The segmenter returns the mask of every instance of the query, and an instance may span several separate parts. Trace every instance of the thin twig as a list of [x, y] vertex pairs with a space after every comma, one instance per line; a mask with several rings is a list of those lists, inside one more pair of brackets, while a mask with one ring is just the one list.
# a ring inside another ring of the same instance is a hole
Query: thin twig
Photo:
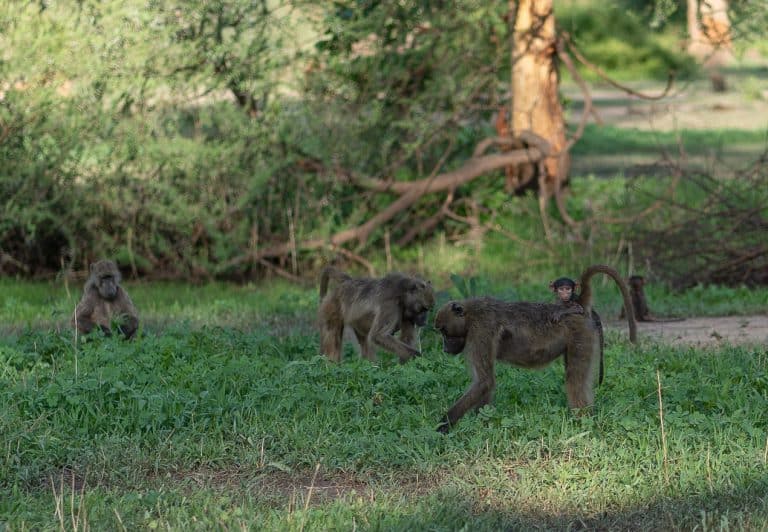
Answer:
[[593, 71], [601, 78], [612, 86], [639, 98], [647, 100], [660, 100], [667, 96], [673, 85], [675, 77], [674, 72], [670, 71], [665, 89], [659, 95], [647, 95], [632, 89], [619, 83], [613, 79], [599, 67], [589, 61], [579, 52], [568, 33], [562, 33], [562, 37], [567, 44], [569, 49], [577, 60]]
[[361, 256], [340, 246], [330, 246], [330, 249], [364, 266], [367, 270], [370, 276], [375, 276], [376, 272], [375, 268], [372, 263], [365, 259]]
[[301, 526], [300, 527], [300, 531], [303, 531], [306, 521], [308, 508], [310, 503], [314, 488], [315, 483], [320, 466], [320, 463], [317, 463], [315, 469], [311, 484], [308, 491], [307, 497], [305, 503]]
[[659, 369], [656, 370], [657, 375], [659, 411], [662, 443], [663, 459], [663, 466], [666, 484], [668, 484], [669, 480], [667, 446], [663, 413], [662, 392]]
[[256, 261], [266, 268], [272, 271], [279, 276], [289, 280], [293, 282], [298, 283], [302, 282], [301, 278], [287, 271], [268, 261], [264, 258], [260, 258]]

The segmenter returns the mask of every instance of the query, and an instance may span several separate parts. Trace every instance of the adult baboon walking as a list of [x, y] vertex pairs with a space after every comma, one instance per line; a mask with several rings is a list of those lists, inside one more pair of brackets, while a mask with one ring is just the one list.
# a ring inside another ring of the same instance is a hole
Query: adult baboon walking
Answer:
[[[469, 410], [478, 408], [490, 402], [496, 385], [494, 365], [497, 360], [526, 368], [542, 368], [563, 354], [567, 357], [565, 383], [569, 406], [574, 409], [592, 406], [594, 398], [593, 391], [594, 371], [601, 358], [601, 336], [598, 323], [592, 318], [592, 294], [590, 282], [592, 276], [598, 272], [610, 275], [620, 288], [626, 309], [631, 341], [636, 342], [636, 326], [628, 291], [625, 283], [614, 269], [606, 266], [595, 265], [586, 269], [581, 278], [582, 291], [577, 302], [585, 309], [583, 313], [562, 314], [562, 304], [519, 302], [510, 303], [488, 297], [475, 298], [449, 302], [439, 309], [435, 318], [435, 327], [443, 336], [444, 352], [454, 354], [465, 352], [471, 368], [472, 382], [469, 388], [447, 412], [438, 430], [445, 432]], [[553, 315], [560, 315], [558, 320], [553, 319]]]
[[[402, 363], [421, 354], [417, 347], [417, 326], [425, 326], [428, 312], [435, 304], [433, 288], [429, 282], [399, 273], [391, 273], [382, 278], [355, 278], [333, 267], [327, 267], [321, 272], [320, 285], [320, 303], [318, 317], [321, 336], [321, 350], [330, 359], [337, 362], [341, 361], [341, 353], [344, 327], [348, 326], [354, 333], [359, 343], [362, 356], [371, 361], [376, 361], [375, 345], [397, 355]], [[335, 282], [333, 288], [328, 292], [330, 280]], [[399, 339], [393, 335], [399, 331]]]
[[115, 263], [110, 260], [101, 260], [90, 265], [90, 275], [84, 286], [84, 293], [75, 310], [71, 323], [81, 334], [88, 334], [97, 326], [107, 335], [111, 335], [111, 326], [114, 321], [122, 334], [127, 338], [132, 338], [138, 327], [138, 313], [133, 303], [124, 288], [120, 285], [121, 275]]

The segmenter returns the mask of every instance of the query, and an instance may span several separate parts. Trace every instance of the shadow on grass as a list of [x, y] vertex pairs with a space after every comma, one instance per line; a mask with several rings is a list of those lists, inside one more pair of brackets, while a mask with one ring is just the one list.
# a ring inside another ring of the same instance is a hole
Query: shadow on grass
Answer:
[[397, 516], [381, 516], [379, 521], [371, 524], [371, 530], [471, 530], [475, 531], [518, 530], [638, 530], [743, 529], [764, 529], [768, 520], [768, 475], [758, 474], [731, 490], [677, 497], [661, 497], [647, 502], [606, 511], [596, 515], [580, 512], [551, 510], [539, 512], [516, 508], [502, 508], [498, 500], [492, 505], [477, 498], [468, 499], [460, 493], [444, 491], [436, 493], [418, 504], [414, 513]]

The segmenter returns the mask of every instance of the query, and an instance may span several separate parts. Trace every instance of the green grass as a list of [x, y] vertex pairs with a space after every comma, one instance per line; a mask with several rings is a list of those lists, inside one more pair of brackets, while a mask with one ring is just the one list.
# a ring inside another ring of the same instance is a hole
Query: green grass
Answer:
[[[316, 287], [295, 285], [279, 281], [268, 285], [236, 285], [224, 283], [211, 283], [197, 286], [179, 283], [126, 282], [125, 286], [140, 311], [141, 327], [146, 332], [159, 332], [177, 324], [196, 329], [207, 325], [246, 330], [269, 328], [278, 336], [289, 334], [295, 329], [308, 328], [313, 321], [318, 298]], [[509, 300], [549, 300], [548, 281], [563, 275], [578, 278], [581, 269], [561, 266], [553, 257], [544, 268], [532, 268], [528, 275], [511, 275], [507, 273], [517, 248], [502, 240], [490, 239], [480, 264], [486, 269], [484, 273], [473, 275], [456, 270], [459, 279], [475, 279], [472, 290], [463, 293], [455, 286], [448, 273], [433, 277], [440, 302], [472, 295], [491, 295]], [[26, 330], [51, 330], [64, 337], [71, 335], [69, 320], [81, 294], [79, 286], [64, 286], [59, 282], [34, 282], [0, 279], [0, 333], [17, 334]], [[646, 292], [654, 310], [661, 315], [698, 316], [747, 315], [768, 311], [768, 288], [701, 286], [682, 292], [674, 292], [662, 285], [651, 281], [646, 286]], [[607, 315], [618, 313], [622, 305], [621, 297], [613, 281], [604, 276], [597, 276], [593, 287], [598, 308]]]
[[[606, 382], [598, 391], [594, 417], [576, 418], [568, 412], [562, 387], [562, 363], [537, 372], [499, 366], [495, 403], [467, 416], [447, 437], [434, 431], [439, 418], [470, 382], [462, 357], [442, 355], [436, 334], [428, 328], [421, 334], [425, 356], [401, 367], [387, 354], [378, 367], [357, 359], [349, 345], [342, 365], [330, 365], [318, 353], [318, 340], [311, 324], [316, 292], [281, 284], [275, 288], [133, 284], [129, 289], [146, 317], [155, 322], [134, 343], [96, 336], [75, 347], [70, 330], [60, 322], [74, 302], [56, 285], [3, 281], [0, 319], [8, 329], [0, 342], [0, 527], [14, 529], [263, 529], [483, 530], [574, 527], [652, 529], [724, 527], [756, 530], [768, 527], [768, 441], [768, 354], [763, 347], [683, 348], [646, 343], [636, 348], [609, 332]], [[664, 306], [666, 292], [650, 289], [660, 311], [693, 308], [739, 298], [749, 300], [751, 292], [709, 288], [675, 299], [680, 307]], [[473, 290], [521, 298], [547, 298], [546, 287], [539, 283], [504, 288], [478, 277]], [[615, 300], [615, 287], [598, 285], [598, 302]], [[659, 381], [663, 405], [663, 436], [659, 407]]]
[[[284, 324], [289, 323], [288, 318], [303, 319], [317, 303], [317, 292], [315, 288], [306, 288], [279, 281], [271, 284], [268, 290], [252, 285], [238, 285], [223, 283], [214, 283], [195, 285], [181, 283], [143, 282], [128, 282], [124, 283], [131, 297], [139, 309], [144, 327], [150, 330], [161, 329], [172, 323], [183, 322], [191, 326], [215, 324], [244, 328], [250, 328], [277, 319]], [[82, 287], [58, 282], [19, 282], [9, 279], [0, 279], [0, 332], [4, 328], [22, 329], [26, 327], [38, 328], [43, 325], [62, 331], [67, 328], [74, 308], [81, 295]]]
[[[615, 153], [647, 154], [658, 157], [662, 150], [666, 149], [672, 154], [677, 154], [679, 141], [689, 155], [698, 155], [716, 153], [746, 146], [752, 147], [757, 155], [768, 144], [768, 136], [764, 129], [746, 130], [710, 130], [652, 131], [622, 128], [607, 125], [599, 126], [589, 123], [584, 135], [574, 146], [571, 152], [574, 157], [584, 157], [606, 155], [606, 146], [610, 146], [610, 152]], [[753, 159], [746, 159], [745, 164], [751, 163]]]

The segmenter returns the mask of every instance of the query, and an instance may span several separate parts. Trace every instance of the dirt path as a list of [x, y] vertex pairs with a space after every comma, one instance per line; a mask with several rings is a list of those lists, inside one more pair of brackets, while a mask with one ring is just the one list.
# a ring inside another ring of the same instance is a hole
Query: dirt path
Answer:
[[[641, 338], [651, 338], [675, 345], [686, 344], [704, 346], [724, 343], [739, 344], [761, 344], [768, 347], [768, 315], [752, 315], [750, 316], [704, 317], [689, 318], [682, 321], [662, 323], [656, 322], [646, 322], [638, 323], [638, 333]], [[613, 329], [626, 330], [626, 324], [618, 321], [613, 321], [607, 324], [608, 328]]]

